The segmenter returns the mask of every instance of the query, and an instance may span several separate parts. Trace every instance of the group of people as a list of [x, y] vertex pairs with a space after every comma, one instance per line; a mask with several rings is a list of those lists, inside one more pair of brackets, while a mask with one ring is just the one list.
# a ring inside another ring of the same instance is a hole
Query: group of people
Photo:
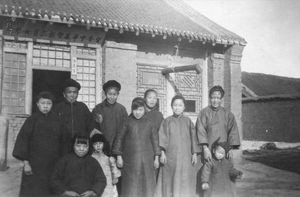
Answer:
[[[64, 101], [57, 104], [52, 109], [54, 98], [50, 92], [40, 92], [36, 99], [36, 103], [39, 110], [26, 119], [17, 137], [13, 152], [13, 156], [23, 161], [24, 165], [20, 192], [20, 196], [33, 196], [106, 197], [190, 197], [199, 196], [197, 186], [199, 181], [203, 196], [234, 196], [234, 181], [241, 176], [241, 172], [234, 168], [230, 149], [239, 148], [240, 142], [236, 121], [233, 114], [221, 106], [225, 92], [221, 86], [215, 86], [209, 90], [210, 105], [202, 110], [199, 114], [195, 126], [189, 117], [184, 115], [185, 105], [185, 98], [181, 95], [176, 95], [172, 98], [171, 105], [174, 114], [165, 119], [159, 110], [158, 95], [154, 89], [147, 90], [144, 94], [144, 98], [138, 96], [132, 100], [131, 111], [129, 117], [124, 106], [117, 101], [121, 88], [121, 84], [114, 80], [107, 81], [102, 87], [106, 98], [90, 112], [88, 108], [84, 103], [77, 101], [80, 84], [72, 79], [67, 79], [63, 85], [63, 91]], [[197, 177], [198, 172], [197, 163], [202, 165], [200, 172], [201, 178]]]

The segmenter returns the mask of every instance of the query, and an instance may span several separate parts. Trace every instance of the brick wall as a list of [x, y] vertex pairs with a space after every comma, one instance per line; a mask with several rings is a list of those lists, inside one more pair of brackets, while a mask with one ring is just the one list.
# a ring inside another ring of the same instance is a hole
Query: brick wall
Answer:
[[287, 100], [275, 101], [277, 100], [262, 102], [253, 102], [243, 103], [242, 113], [243, 129], [243, 140], [267, 141], [288, 142], [300, 142], [300, 123], [299, 119], [300, 115], [300, 99], [295, 100]]
[[121, 83], [122, 87], [121, 88], [120, 95], [117, 101], [121, 103], [126, 107], [129, 113], [131, 105], [132, 98], [136, 97], [137, 83], [137, 73], [136, 56], [136, 52], [137, 46], [133, 44], [123, 43], [119, 43], [112, 41], [106, 41], [106, 42], [103, 48], [103, 78], [105, 82], [109, 80], [116, 80]]

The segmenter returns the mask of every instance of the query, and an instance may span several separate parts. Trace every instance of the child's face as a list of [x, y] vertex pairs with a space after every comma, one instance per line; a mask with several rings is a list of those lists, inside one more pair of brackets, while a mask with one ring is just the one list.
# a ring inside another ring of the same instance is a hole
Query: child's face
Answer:
[[185, 108], [185, 107], [184, 103], [182, 99], [177, 99], [173, 102], [172, 107], [172, 109], [174, 113], [174, 114], [179, 115], [180, 115], [184, 112]]
[[93, 147], [96, 153], [97, 152], [98, 153], [103, 151], [104, 143], [102, 142], [95, 142], [94, 144], [93, 142]]
[[106, 96], [108, 103], [113, 104], [116, 102], [119, 94], [119, 91], [115, 88], [109, 88], [106, 93]]
[[53, 104], [52, 100], [45, 98], [40, 98], [37, 103], [37, 106], [40, 112], [44, 113], [42, 114], [47, 114], [51, 109]]
[[154, 92], [149, 92], [146, 97], [145, 100], [146, 100], [146, 104], [151, 108], [155, 107], [155, 106], [157, 102], [157, 94]]
[[138, 107], [138, 108], [133, 110], [132, 112], [135, 118], [138, 119], [142, 118], [145, 113], [145, 108], [143, 107]]
[[222, 99], [222, 95], [220, 91], [215, 91], [211, 94], [210, 98], [210, 102], [212, 107], [217, 108], [221, 105]]
[[216, 159], [220, 160], [224, 158], [225, 156], [225, 152], [224, 148], [220, 147], [222, 146], [217, 146], [214, 150], [214, 154], [216, 158]]
[[71, 103], [75, 102], [77, 99], [79, 91], [78, 88], [74, 87], [69, 87], [65, 88], [65, 89], [63, 94], [66, 99], [67, 100]]
[[84, 156], [88, 153], [89, 148], [88, 144], [76, 143], [74, 146], [74, 150], [75, 154], [79, 157], [83, 157]]

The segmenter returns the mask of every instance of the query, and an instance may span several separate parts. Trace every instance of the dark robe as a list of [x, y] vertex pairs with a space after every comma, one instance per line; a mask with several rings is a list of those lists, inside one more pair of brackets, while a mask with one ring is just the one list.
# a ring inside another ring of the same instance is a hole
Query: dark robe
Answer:
[[230, 178], [230, 174], [235, 170], [231, 161], [224, 158], [224, 159], [220, 160], [212, 159], [212, 161], [210, 162], [206, 162], [202, 169], [201, 178], [203, 184], [205, 182], [209, 184], [209, 189], [205, 191], [203, 196], [206, 197], [234, 197], [235, 195], [235, 187], [233, 183], [231, 182]]
[[117, 102], [113, 104], [108, 103], [106, 99], [101, 103], [97, 105], [96, 105], [92, 112], [94, 116], [94, 119], [96, 119], [97, 114], [101, 114], [103, 118], [103, 122], [101, 124], [97, 123], [96, 128], [101, 131], [110, 144], [110, 148], [111, 148], [117, 132], [119, 132], [123, 127], [128, 117], [128, 114], [125, 107]]
[[79, 157], [74, 153], [70, 153], [59, 160], [55, 167], [54, 171], [51, 178], [51, 186], [55, 194], [61, 194], [66, 191], [74, 191], [80, 194], [89, 190], [94, 191], [99, 197], [103, 192], [106, 185], [106, 178], [101, 167], [97, 161], [97, 160], [92, 157], [88, 155], [83, 157]]
[[164, 120], [161, 125], [159, 132], [159, 143], [160, 147], [164, 150], [167, 158], [167, 163], [161, 167], [158, 178], [155, 196], [160, 197], [189, 197], [196, 196], [196, 181], [197, 165], [193, 166], [191, 162], [193, 153], [197, 153], [200, 151], [196, 136], [194, 124], [192, 122], [189, 118], [183, 115], [178, 116], [174, 115]]
[[49, 179], [53, 170], [55, 163], [59, 158], [61, 154], [61, 148], [63, 136], [63, 132], [59, 121], [57, 116], [52, 112], [50, 112], [46, 115], [40, 112], [36, 112], [26, 119], [17, 137], [13, 152], [13, 156], [20, 160], [27, 160], [31, 166], [33, 175], [25, 175], [23, 171], [20, 193], [20, 196], [28, 196], [32, 197], [37, 196], [46, 196], [51, 194], [49, 186]]
[[162, 113], [159, 111], [155, 109], [147, 112], [146, 113], [146, 118], [148, 118], [150, 120], [157, 130], [157, 133], [160, 127], [161, 123], [163, 120], [164, 119]]
[[202, 109], [197, 118], [196, 127], [199, 143], [203, 145], [206, 144], [211, 148], [211, 146], [220, 136], [220, 142], [228, 142], [234, 149], [240, 145], [240, 139], [236, 121], [233, 114], [225, 109], [226, 108], [221, 107], [214, 109], [210, 106], [207, 107]]
[[60, 120], [64, 126], [65, 131], [66, 133], [64, 141], [64, 155], [73, 151], [73, 145], [72, 140], [75, 135], [80, 135], [89, 136], [90, 132], [92, 131], [94, 127], [94, 123], [92, 115], [88, 108], [84, 103], [75, 101], [74, 103], [71, 103], [64, 99], [65, 100], [59, 103], [55, 106], [54, 110], [58, 115]]
[[158, 134], [155, 128], [149, 120], [145, 116], [140, 119], [136, 119], [131, 115], [128, 119], [127, 123], [124, 127], [118, 134], [115, 141], [113, 148], [113, 154], [118, 155], [122, 155], [123, 160], [124, 164], [122, 171], [121, 190], [121, 197], [153, 197], [155, 186], [155, 176], [154, 159], [155, 155], [160, 155], [160, 150], [158, 144]]

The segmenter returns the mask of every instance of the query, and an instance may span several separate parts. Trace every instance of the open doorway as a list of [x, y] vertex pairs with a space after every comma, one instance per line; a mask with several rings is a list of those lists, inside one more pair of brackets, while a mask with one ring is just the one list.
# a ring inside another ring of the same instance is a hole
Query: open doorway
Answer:
[[62, 86], [63, 82], [71, 76], [71, 73], [67, 71], [59, 71], [41, 70], [33, 69], [33, 73], [32, 94], [32, 113], [37, 111], [37, 107], [35, 103], [36, 103], [36, 97], [39, 92], [44, 91], [48, 91], [52, 93], [55, 97], [55, 103], [53, 104], [60, 102], [63, 98], [62, 90]]

